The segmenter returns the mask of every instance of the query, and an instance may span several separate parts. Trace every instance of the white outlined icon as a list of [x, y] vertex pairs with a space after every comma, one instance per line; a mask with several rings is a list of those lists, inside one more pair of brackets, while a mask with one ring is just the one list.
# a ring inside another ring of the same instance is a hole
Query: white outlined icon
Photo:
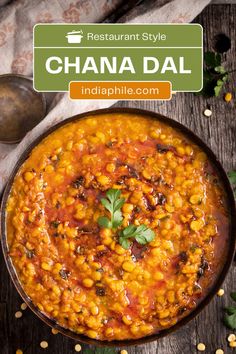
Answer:
[[83, 31], [81, 30], [76, 31], [76, 30], [71, 31], [73, 32], [68, 32], [66, 36], [68, 43], [73, 43], [80, 44], [83, 37]]

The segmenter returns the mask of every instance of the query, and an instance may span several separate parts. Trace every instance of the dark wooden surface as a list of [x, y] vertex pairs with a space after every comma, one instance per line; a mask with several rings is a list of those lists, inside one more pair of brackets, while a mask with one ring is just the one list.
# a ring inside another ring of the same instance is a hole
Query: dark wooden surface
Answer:
[[[236, 137], [235, 92], [236, 74], [230, 81], [228, 88], [232, 93], [234, 87], [234, 100], [230, 103], [225, 103], [222, 97], [207, 100], [189, 93], [180, 93], [174, 96], [172, 100], [166, 103], [154, 102], [123, 102], [117, 105], [122, 106], [138, 107], [159, 112], [175, 119], [186, 125], [200, 136], [214, 151], [227, 171], [236, 168]], [[28, 354], [38, 354], [42, 353], [55, 354], [64, 354], [75, 353], [74, 348], [75, 342], [59, 334], [55, 335], [51, 334], [50, 328], [45, 325], [28, 309], [24, 311], [22, 319], [15, 319], [14, 314], [20, 308], [21, 300], [10, 280], [1, 253], [0, 255], [0, 354], [13, 354], [18, 347]], [[229, 292], [236, 289], [236, 268], [233, 264], [223, 286], [226, 294], [220, 298], [216, 296], [214, 299], [200, 315], [186, 326], [173, 334], [157, 342], [146, 345], [134, 347], [127, 349], [130, 354], [188, 354], [197, 353], [196, 344], [201, 341], [206, 344], [206, 354], [215, 353], [216, 348], [223, 348], [224, 352], [229, 354], [234, 352], [228, 347], [226, 339], [230, 331], [224, 327], [221, 321], [222, 315], [222, 308], [229, 303]], [[236, 33], [236, 5], [209, 5], [195, 21], [203, 24], [205, 49], [212, 49], [212, 41], [215, 35], [222, 32], [228, 35], [232, 41], [232, 47], [225, 57], [228, 69], [236, 69], [236, 51], [235, 47]], [[213, 113], [211, 118], [207, 118], [202, 114], [207, 105], [210, 105]], [[47, 340], [49, 344], [48, 350], [41, 349], [39, 343], [43, 340]]]

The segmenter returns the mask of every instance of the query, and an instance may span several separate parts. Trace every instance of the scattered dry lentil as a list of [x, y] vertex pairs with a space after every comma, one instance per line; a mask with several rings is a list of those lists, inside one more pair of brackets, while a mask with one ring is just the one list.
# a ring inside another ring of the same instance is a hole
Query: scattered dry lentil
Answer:
[[217, 293], [218, 296], [220, 297], [224, 295], [224, 289], [219, 289]]
[[16, 352], [16, 354], [23, 354], [23, 351], [21, 349], [17, 349]]
[[15, 318], [19, 319], [20, 318], [22, 317], [22, 312], [21, 311], [17, 311], [15, 314]]
[[44, 349], [46, 349], [48, 346], [48, 342], [46, 341], [41, 341], [40, 343], [40, 347]]
[[227, 337], [228, 342], [234, 342], [236, 339], [235, 333], [234, 335], [233, 333], [231, 334]]
[[229, 344], [230, 347], [235, 348], [236, 348], [236, 341], [231, 341]]
[[128, 354], [128, 351], [124, 350], [122, 350], [121, 349], [120, 354]]
[[26, 303], [22, 303], [21, 306], [21, 310], [26, 310], [27, 306], [27, 304]]
[[197, 350], [200, 351], [205, 351], [206, 347], [204, 343], [199, 343], [197, 346]]
[[212, 111], [210, 109], [206, 109], [204, 110], [204, 114], [206, 117], [210, 117], [212, 115]]
[[224, 99], [226, 102], [230, 102], [232, 99], [232, 94], [229, 92], [224, 95]]
[[215, 353], [216, 354], [224, 354], [224, 351], [221, 349], [217, 349]]
[[81, 345], [80, 344], [76, 344], [75, 346], [75, 350], [76, 352], [80, 352], [82, 349]]
[[51, 332], [53, 332], [51, 333], [55, 335], [59, 333], [57, 329], [53, 328], [52, 328]]

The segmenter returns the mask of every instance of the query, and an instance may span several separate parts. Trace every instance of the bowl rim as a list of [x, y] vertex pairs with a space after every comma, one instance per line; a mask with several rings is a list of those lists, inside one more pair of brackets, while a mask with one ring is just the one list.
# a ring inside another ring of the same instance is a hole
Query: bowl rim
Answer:
[[[75, 115], [60, 122], [45, 131], [33, 141], [21, 155], [12, 171], [4, 190], [1, 205], [1, 244], [6, 265], [12, 281], [16, 289], [24, 301], [33, 312], [45, 323], [66, 336], [83, 343], [103, 347], [120, 347], [144, 344], [160, 339], [177, 330], [186, 324], [198, 315], [212, 299], [225, 279], [234, 257], [236, 241], [236, 213], [234, 195], [226, 173], [219, 160], [210, 148], [193, 132], [181, 123], [156, 112], [137, 108], [116, 107], [94, 110]], [[31, 152], [41, 141], [59, 128], [67, 124], [87, 117], [103, 115], [105, 114], [131, 114], [154, 119], [164, 123], [178, 130], [192, 142], [200, 147], [207, 155], [209, 159], [216, 169], [217, 174], [220, 179], [227, 198], [227, 204], [229, 212], [229, 233], [227, 243], [228, 248], [221, 268], [213, 282], [209, 287], [209, 291], [193, 310], [171, 327], [160, 331], [151, 335], [136, 339], [105, 341], [90, 338], [84, 335], [76, 333], [61, 326], [41, 312], [33, 303], [24, 291], [17, 276], [16, 272], [8, 252], [6, 225], [6, 205], [14, 179], [20, 168]]]

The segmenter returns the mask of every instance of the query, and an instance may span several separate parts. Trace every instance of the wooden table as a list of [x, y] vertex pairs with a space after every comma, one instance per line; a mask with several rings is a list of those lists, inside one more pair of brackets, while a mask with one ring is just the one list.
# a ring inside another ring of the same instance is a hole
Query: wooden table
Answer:
[[[122, 102], [117, 106], [127, 106], [154, 110], [177, 120], [184, 124], [196, 133], [209, 145], [219, 158], [226, 170], [236, 169], [236, 136], [235, 93], [233, 102], [225, 103], [222, 97], [207, 100], [189, 93], [174, 94], [173, 100], [165, 103], [155, 102]], [[20, 348], [27, 354], [43, 353], [58, 354], [64, 354], [75, 353], [74, 348], [75, 342], [59, 334], [55, 335], [51, 334], [50, 328], [45, 325], [29, 310], [24, 311], [22, 318], [17, 320], [14, 315], [20, 308], [22, 301], [11, 282], [1, 253], [0, 261], [0, 354], [10, 354], [15, 353], [16, 349]], [[216, 296], [214, 299], [200, 315], [186, 326], [168, 337], [151, 344], [128, 348], [129, 354], [187, 354], [196, 353], [196, 343], [204, 342], [207, 348], [205, 354], [214, 353], [217, 348], [223, 348], [225, 353], [233, 353], [232, 349], [228, 348], [226, 339], [230, 331], [224, 327], [221, 321], [223, 312], [222, 308], [229, 303], [229, 294], [232, 290], [236, 291], [236, 268], [233, 264], [223, 286], [226, 294], [220, 298]], [[195, 21], [203, 24], [205, 49], [212, 49], [212, 41], [215, 35], [222, 32], [229, 36], [232, 40], [232, 47], [226, 56], [228, 70], [236, 69], [236, 50], [235, 46], [236, 34], [236, 5], [209, 5]], [[213, 113], [211, 118], [207, 118], [202, 114], [207, 105], [210, 105]], [[236, 75], [234, 74], [227, 89], [232, 92], [235, 87]], [[47, 350], [41, 349], [39, 343], [43, 340], [48, 341], [49, 345]]]

